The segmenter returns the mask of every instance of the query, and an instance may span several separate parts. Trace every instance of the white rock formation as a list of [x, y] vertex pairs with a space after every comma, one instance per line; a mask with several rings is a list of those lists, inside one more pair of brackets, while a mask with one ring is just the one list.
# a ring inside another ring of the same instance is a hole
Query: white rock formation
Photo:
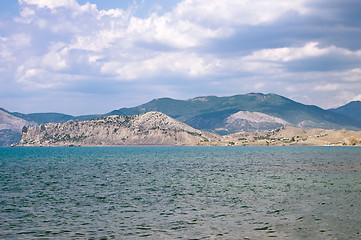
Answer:
[[258, 112], [240, 111], [234, 114], [233, 114], [226, 118], [226, 128], [229, 129], [243, 129], [241, 128], [256, 130], [275, 128], [277, 128], [281, 126], [286, 126], [291, 124], [280, 118], [275, 117], [273, 116]]

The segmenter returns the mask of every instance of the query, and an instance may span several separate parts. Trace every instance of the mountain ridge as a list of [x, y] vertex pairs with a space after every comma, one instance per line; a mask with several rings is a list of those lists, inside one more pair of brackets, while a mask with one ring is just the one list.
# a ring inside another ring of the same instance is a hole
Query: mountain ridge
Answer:
[[[249, 93], [247, 94], [242, 94], [226, 97], [206, 96], [185, 100], [177, 100], [169, 98], [159, 98], [133, 108], [123, 108], [107, 113], [110, 115], [117, 114], [122, 115], [143, 113], [149, 111], [160, 111], [195, 128], [207, 131], [216, 132], [216, 129], [223, 128], [229, 131], [225, 133], [231, 133], [239, 131], [247, 131], [251, 129], [245, 129], [233, 127], [231, 132], [226, 127], [226, 119], [233, 114], [242, 111], [267, 114], [272, 117], [283, 119], [284, 121], [289, 122], [291, 126], [310, 128], [316, 127], [329, 129], [334, 128], [344, 128], [352, 130], [357, 130], [361, 128], [361, 123], [347, 116], [325, 110], [314, 105], [305, 105], [279, 95], [271, 93], [267, 94], [257, 93]], [[271, 124], [266, 122], [260, 130], [267, 130]], [[248, 122], [250, 126], [255, 125], [251, 122]]]
[[[336, 109], [326, 110], [314, 105], [306, 105], [276, 94], [272, 93], [265, 94], [261, 93], [249, 93], [230, 96], [224, 96], [220, 97], [212, 95], [208, 96], [201, 96], [185, 100], [173, 99], [168, 97], [155, 99], [135, 107], [122, 108], [103, 114], [86, 115], [76, 116], [60, 113], [35, 113], [25, 114], [17, 112], [11, 112], [4, 109], [0, 108], [0, 112], [25, 120], [24, 125], [31, 125], [29, 122], [33, 124], [62, 123], [69, 121], [84, 121], [112, 115], [131, 115], [140, 114], [152, 111], [159, 111], [177, 120], [185, 123], [196, 129], [225, 135], [242, 131], [242, 132], [259, 131], [275, 129], [284, 126], [289, 126], [306, 128], [340, 129], [357, 130], [361, 130], [361, 123], [354, 113], [361, 111], [361, 102], [352, 102]], [[15, 131], [8, 127], [11, 132], [5, 129], [0, 130], [0, 145], [4, 145], [1, 140], [8, 145], [15, 142], [20, 136], [20, 127]]]

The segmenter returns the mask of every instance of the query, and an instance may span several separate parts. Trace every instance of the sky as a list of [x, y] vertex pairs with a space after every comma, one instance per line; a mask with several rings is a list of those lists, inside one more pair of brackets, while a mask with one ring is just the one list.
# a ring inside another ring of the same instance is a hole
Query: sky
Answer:
[[115, 109], [137, 106], [155, 98], [166, 97], [185, 99], [208, 95], [227, 96], [252, 92], [275, 93], [305, 104], [316, 105], [326, 109], [340, 106], [349, 102], [361, 99], [361, 1], [357, 0], [160, 0], [17, 0], [5, 0], [0, 2], [0, 106], [10, 111], [26, 113], [41, 112], [58, 112], [75, 115], [105, 113]]

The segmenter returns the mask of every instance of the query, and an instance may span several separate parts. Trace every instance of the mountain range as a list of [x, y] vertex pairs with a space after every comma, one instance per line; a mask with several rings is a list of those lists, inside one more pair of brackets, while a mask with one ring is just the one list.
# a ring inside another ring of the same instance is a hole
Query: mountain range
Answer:
[[0, 145], [7, 145], [19, 141], [22, 126], [32, 126], [49, 123], [63, 123], [70, 120], [75, 121], [83, 121], [103, 117], [115, 115], [133, 115], [156, 111], [163, 113], [196, 129], [216, 133], [223, 135], [244, 131], [258, 131], [274, 129], [284, 126], [291, 126], [305, 128], [340, 129], [361, 130], [361, 101], [351, 102], [338, 108], [326, 110], [316, 106], [299, 103], [285, 97], [275, 94], [250, 93], [225, 97], [210, 96], [198, 97], [186, 100], [178, 100], [170, 98], [159, 98], [138, 106], [129, 108], [121, 108], [105, 114], [74, 116], [58, 113], [36, 113], [26, 114], [15, 112], [10, 112], [0, 108]]
[[139, 106], [131, 108], [123, 108], [110, 112], [109, 115], [125, 115], [138, 114], [150, 111], [158, 111], [183, 122], [195, 128], [207, 131], [215, 132], [221, 134], [227, 134], [242, 131], [249, 131], [266, 130], [279, 127], [285, 125], [307, 128], [339, 129], [344, 128], [352, 130], [357, 130], [361, 128], [360, 119], [354, 119], [351, 117], [352, 113], [348, 115], [322, 109], [316, 106], [310, 105], [305, 105], [279, 95], [273, 94], [250, 93], [248, 94], [238, 95], [227, 97], [219, 97], [213, 96], [199, 97], [187, 100], [177, 100], [169, 98], [165, 98], [155, 99], [149, 102]]

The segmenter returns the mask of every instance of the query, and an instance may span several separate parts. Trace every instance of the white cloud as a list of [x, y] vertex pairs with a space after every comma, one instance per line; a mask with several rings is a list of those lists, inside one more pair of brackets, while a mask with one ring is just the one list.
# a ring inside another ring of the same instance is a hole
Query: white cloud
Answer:
[[5, 61], [3, 60], [7, 60], [14, 59], [12, 55], [12, 52], [8, 50], [6, 46], [2, 45], [0, 45], [0, 58], [1, 56], [0, 62]]
[[258, 90], [265, 86], [266, 85], [262, 82], [261, 82], [259, 83], [258, 83], [254, 85], [254, 89], [257, 89]]
[[30, 46], [31, 44], [32, 37], [30, 35], [23, 33], [16, 33], [11, 36], [12, 43], [15, 44], [16, 47], [21, 47], [19, 48]]
[[175, 15], [180, 18], [188, 19], [200, 23], [211, 23], [217, 26], [220, 25], [256, 25], [270, 23], [289, 11], [295, 11], [301, 14], [305, 14], [308, 11], [305, 5], [306, 1], [302, 0], [291, 1], [287, 0], [270, 1], [268, 0], [225, 0], [221, 1], [213, 0], [186, 0], [178, 4], [175, 10]]
[[[52, 10], [55, 20], [48, 18], [46, 23], [40, 14], [33, 19], [34, 24], [42, 29], [47, 28], [54, 33], [66, 32], [72, 36], [70, 41], [63, 43], [62, 50], [56, 49], [51, 49], [39, 57], [32, 58], [32, 64], [23, 64], [25, 74], [21, 81], [31, 84], [32, 79], [37, 81], [33, 75], [26, 74], [26, 67], [32, 73], [45, 74], [40, 71], [33, 71], [33, 69], [44, 69], [48, 74], [60, 72], [70, 68], [75, 75], [78, 70], [73, 67], [70, 62], [83, 67], [87, 67], [100, 76], [104, 74], [108, 76], [113, 76], [118, 80], [128, 80], [158, 75], [167, 74], [179, 74], [189, 77], [203, 76], [209, 73], [212, 60], [205, 62], [205, 57], [191, 52], [174, 50], [169, 52], [161, 52], [155, 51], [150, 48], [140, 48], [135, 45], [141, 42], [147, 42], [151, 44], [162, 44], [181, 49], [198, 46], [207, 39], [221, 36], [222, 32], [218, 29], [214, 30], [194, 24], [187, 20], [177, 19], [170, 13], [160, 16], [153, 14], [145, 19], [133, 17], [130, 12], [119, 9], [103, 10], [98, 11], [95, 6], [82, 12], [84, 16]], [[21, 0], [24, 9], [36, 5], [32, 10], [37, 12], [39, 7], [53, 9], [65, 7], [74, 12], [79, 12], [85, 5], [80, 6], [74, 1], [62, 1], [55, 3], [50, 1], [30, 0]], [[58, 20], [64, 18], [64, 13], [69, 18], [62, 22]], [[31, 13], [23, 17], [33, 16]], [[58, 85], [50, 84], [49, 87]]]
[[299, 90], [294, 86], [287, 86], [286, 89], [287, 92], [296, 92]]
[[[101, 10], [94, 4], [87, 3], [82, 5], [75, 0], [19, 0], [21, 12], [15, 20], [16, 27], [0, 38], [1, 69], [13, 69], [11, 74], [18, 81], [20, 88], [54, 90], [67, 87], [72, 88], [74, 83], [80, 89], [87, 79], [101, 85], [103, 80], [110, 84], [139, 85], [143, 89], [150, 87], [168, 89], [169, 93], [181, 96], [177, 89], [184, 78], [185, 84], [180, 88], [198, 92], [201, 85], [203, 94], [208, 94], [208, 89], [213, 89], [212, 94], [246, 91], [260, 90], [275, 92], [281, 91], [304, 97], [306, 92], [324, 96], [339, 90], [353, 92], [348, 98], [356, 96], [361, 80], [361, 70], [356, 64], [361, 61], [361, 50], [350, 50], [333, 42], [329, 43], [320, 38], [303, 35], [303, 28], [313, 28], [307, 23], [315, 20], [307, 18], [311, 0], [280, 0], [276, 1], [264, 0], [183, 0], [168, 12], [153, 10], [145, 18], [135, 14], [136, 5], [126, 9], [117, 9]], [[270, 43], [267, 38], [279, 26], [289, 26], [294, 23], [283, 22], [289, 20], [289, 16], [306, 19], [298, 32], [288, 35], [286, 33]], [[325, 66], [330, 62], [334, 64], [327, 69], [318, 70], [316, 65]], [[341, 70], [333, 69], [339, 62], [333, 63], [333, 59], [340, 60]], [[263, 35], [267, 40], [258, 41]], [[303, 38], [296, 39], [299, 33]], [[246, 42], [254, 39], [256, 43]], [[174, 85], [173, 79], [179, 79]], [[228, 46], [230, 50], [224, 51]]]
[[125, 12], [124, 10], [120, 9], [110, 9], [108, 10], [100, 10], [99, 12], [99, 16], [96, 18], [101, 19], [102, 17], [109, 16], [107, 17], [117, 18], [121, 17], [121, 18], [125, 15], [123, 14], [127, 14], [130, 12]]
[[[336, 81], [360, 81], [360, 69], [356, 68], [344, 71], [339, 70], [338, 67], [346, 68], [354, 66], [357, 62], [361, 63], [361, 51], [353, 51], [343, 48], [333, 46], [323, 47], [321, 48], [317, 42], [310, 42], [301, 47], [289, 47], [259, 50], [255, 51], [249, 55], [236, 59], [232, 59], [233, 64], [237, 63], [242, 71], [252, 72], [255, 74], [267, 75], [268, 77], [273, 76], [279, 76], [292, 72], [299, 77], [302, 76], [297, 72], [302, 72], [304, 76], [309, 76], [322, 79], [326, 76], [335, 80]], [[292, 68], [296, 66], [296, 71]], [[324, 70], [326, 67], [327, 71]]]
[[[159, 16], [155, 13], [144, 19], [132, 17], [129, 11], [126, 12], [120, 9], [102, 10], [98, 11], [96, 5], [88, 3], [80, 6], [75, 0], [63, 0], [59, 1], [41, 0], [20, 0], [20, 4], [23, 6], [22, 17], [25, 22], [35, 21], [38, 26], [42, 28], [49, 27], [54, 32], [80, 32], [74, 37], [78, 40], [74, 47], [78, 47], [82, 49], [93, 50], [98, 48], [109, 47], [115, 40], [127, 38], [129, 42], [140, 42], [159, 43], [178, 48], [187, 48], [200, 46], [210, 39], [227, 37], [234, 31], [229, 25], [249, 24], [251, 25], [264, 23], [272, 21], [286, 12], [292, 10], [302, 13], [306, 11], [304, 5], [304, 1], [279, 1], [275, 2], [263, 1], [233, 1], [229, 0], [223, 1], [206, 1], [202, 0], [194, 1], [184, 1], [178, 4], [174, 10], [163, 15]], [[38, 8], [47, 8], [51, 10], [53, 14], [57, 14], [56, 9], [61, 8], [66, 8], [72, 12], [69, 16], [75, 17], [87, 13], [92, 15], [83, 16], [88, 18], [87, 24], [93, 23], [94, 30], [87, 27], [81, 32], [83, 22], [78, 19], [73, 19], [79, 21], [80, 25], [68, 20], [47, 24], [40, 16], [34, 16]], [[37, 8], [30, 8], [35, 5]], [[86, 41], [87, 48], [84, 46]]]
[[143, 19], [132, 17], [130, 20], [129, 26], [127, 30], [127, 34], [131, 39], [133, 41], [140, 41], [164, 44], [176, 48], [187, 48], [199, 46], [206, 40], [216, 38], [223, 37], [229, 34], [227, 29], [213, 29], [196, 24], [186, 19], [176, 18], [172, 14], [168, 13], [163, 16], [159, 16], [156, 14], [152, 14], [149, 18]]
[[210, 69], [213, 63], [209, 62], [205, 59], [195, 54], [189, 53], [165, 53], [161, 54], [157, 54], [152, 57], [143, 58], [143, 59], [134, 60], [128, 63], [126, 62], [118, 62], [114, 61], [105, 63], [102, 67], [101, 70], [102, 73], [117, 76], [118, 79], [122, 79], [129, 80], [139, 78], [146, 78], [153, 77], [157, 75], [161, 75], [174, 74], [183, 75], [188, 77], [192, 77], [203, 76], [209, 74], [208, 70]]
[[354, 82], [360, 82], [361, 84], [361, 68], [353, 68], [355, 69], [348, 70], [343, 72], [335, 73], [336, 76], [340, 77], [340, 79], [345, 80], [343, 81]]
[[42, 65], [47, 68], [49, 68], [52, 70], [58, 71], [66, 69], [67, 65], [65, 57], [66, 53], [67, 55], [66, 51], [60, 51], [58, 52], [50, 52], [44, 55], [42, 61]]
[[319, 91], [334, 91], [339, 90], [343, 87], [342, 86], [341, 84], [331, 83], [327, 83], [329, 84], [324, 84], [315, 86], [314, 90]]
[[320, 56], [330, 52], [331, 48], [324, 48], [322, 49], [318, 48], [318, 42], [311, 42], [301, 47], [289, 47], [270, 49], [266, 49], [258, 51], [253, 52], [253, 54], [244, 58], [244, 60], [249, 61], [268, 61], [287, 62], [305, 58], [314, 57]]
[[74, 0], [55, 0], [57, 1], [51, 0], [19, 0], [20, 5], [21, 4], [34, 5], [38, 7], [39, 8], [44, 8], [55, 9], [60, 7], [73, 8], [79, 7], [79, 4]]
[[335, 92], [335, 93], [332, 99], [334, 101], [329, 101], [329, 106], [326, 108], [336, 108], [340, 106], [350, 102], [351, 101], [358, 101], [360, 96], [361, 95], [359, 95], [351, 90], [342, 90]]
[[22, 88], [27, 90], [52, 89], [62, 87], [72, 82], [82, 80], [84, 77], [65, 73], [59, 73], [51, 71], [41, 68], [35, 68], [37, 67], [31, 68], [27, 66], [23, 65], [18, 67], [16, 74], [17, 74], [17, 81], [22, 84]]
[[25, 18], [29, 18], [35, 15], [35, 10], [33, 10], [27, 7], [24, 7], [20, 13], [20, 15], [21, 17], [27, 19]]
[[133, 41], [158, 42], [176, 48], [188, 48], [201, 46], [207, 41], [211, 39], [223, 38], [231, 36], [236, 28], [240, 25], [257, 25], [271, 22], [289, 11], [296, 11], [300, 13], [304, 13], [308, 10], [304, 7], [304, 1], [288, 1], [284, 0], [275, 2], [265, 1], [252, 1], [244, 0], [240, 1], [228, 0], [223, 1], [195, 0], [185, 0], [177, 5], [173, 11], [160, 16], [155, 13], [145, 19], [135, 18], [131, 18], [127, 34], [133, 37]]
[[90, 51], [99, 52], [105, 50], [103, 49], [114, 47], [113, 43], [114, 44], [116, 40], [121, 40], [124, 35], [125, 35], [123, 30], [119, 28], [119, 31], [115, 31], [114, 29], [105, 29], [92, 33], [87, 34], [89, 35], [79, 35], [75, 37], [75, 42], [69, 46], [69, 48], [74, 49], [86, 50]]
[[[28, 24], [37, 20], [42, 20], [37, 16], [39, 9], [46, 9], [50, 10], [52, 14], [57, 14], [57, 9], [62, 8], [72, 11], [71, 14], [76, 15], [91, 10], [96, 10], [96, 5], [87, 3], [81, 6], [74, 0], [19, 0], [18, 2], [21, 8], [20, 18], [15, 18], [15, 21], [24, 23]], [[41, 25], [40, 26], [44, 25], [44, 21], [37, 24]]]

